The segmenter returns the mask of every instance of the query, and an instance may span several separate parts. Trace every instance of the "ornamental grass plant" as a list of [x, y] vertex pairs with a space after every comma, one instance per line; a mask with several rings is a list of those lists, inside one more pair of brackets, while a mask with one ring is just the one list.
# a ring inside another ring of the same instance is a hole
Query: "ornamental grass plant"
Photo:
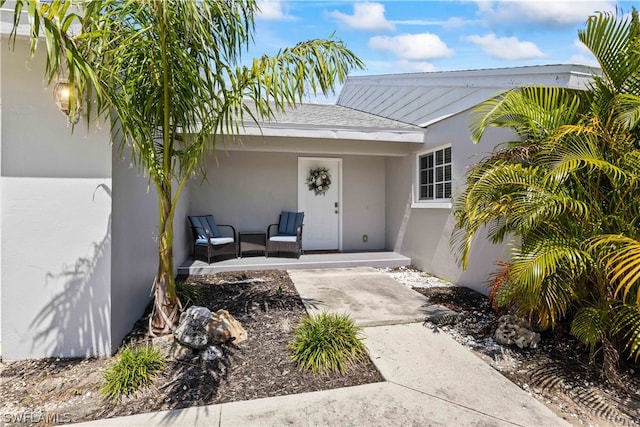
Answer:
[[113, 401], [119, 400], [122, 396], [130, 394], [145, 386], [150, 385], [158, 373], [164, 369], [165, 363], [165, 359], [158, 349], [150, 345], [130, 346], [125, 346], [116, 358], [116, 361], [103, 372], [104, 384], [100, 390], [101, 394], [108, 400]]
[[291, 358], [302, 369], [308, 369], [315, 373], [344, 372], [351, 366], [364, 358], [367, 353], [366, 347], [362, 340], [362, 328], [356, 326], [348, 314], [337, 314], [324, 312], [317, 315], [303, 317], [300, 323], [295, 330], [295, 339], [288, 345], [292, 353]]
[[182, 280], [176, 280], [176, 290], [177, 296], [182, 305], [182, 308], [185, 309], [190, 306], [197, 305], [195, 306], [201, 305], [202, 301], [202, 291], [196, 284]]

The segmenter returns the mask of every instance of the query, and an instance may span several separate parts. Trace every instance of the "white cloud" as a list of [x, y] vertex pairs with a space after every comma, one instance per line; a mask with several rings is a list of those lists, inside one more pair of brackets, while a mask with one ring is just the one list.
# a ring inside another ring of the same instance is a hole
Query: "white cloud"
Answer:
[[430, 72], [437, 71], [437, 68], [431, 63], [424, 61], [415, 61], [405, 60], [391, 61], [369, 60], [365, 60], [367, 66], [367, 70], [354, 72], [353, 75], [365, 75], [388, 74], [406, 73], [425, 72]]
[[282, 2], [279, 0], [258, 0], [258, 6], [260, 10], [255, 17], [258, 19], [268, 20], [283, 21], [289, 21], [294, 20], [297, 18], [288, 14], [288, 11], [284, 10]]
[[566, 63], [570, 64], [590, 66], [591, 67], [595, 67], [600, 68], [600, 65], [595, 58], [596, 57], [577, 54], [573, 55], [567, 59]]
[[436, 35], [431, 33], [421, 33], [417, 34], [404, 34], [391, 37], [387, 36], [375, 36], [370, 39], [368, 45], [371, 49], [386, 52], [390, 52], [402, 59], [411, 60], [423, 60], [449, 57], [453, 55], [454, 51], [448, 48], [446, 44]]
[[349, 15], [336, 10], [329, 12], [328, 16], [335, 18], [336, 20], [349, 28], [362, 30], [377, 31], [394, 31], [396, 26], [385, 18], [385, 9], [383, 4], [367, 2], [361, 3], [354, 3], [354, 15]]
[[490, 1], [476, 0], [479, 15], [491, 25], [513, 27], [520, 25], [532, 24], [554, 27], [564, 27], [584, 23], [587, 18], [597, 12], [615, 12], [617, 2], [608, 0], [538, 0]]
[[592, 55], [592, 53], [588, 47], [578, 39], [577, 39], [575, 40], [574, 41], [574, 47], [582, 54], [588, 55]]
[[525, 41], [521, 41], [514, 37], [497, 38], [495, 34], [491, 33], [484, 36], [472, 35], [464, 38], [477, 45], [486, 53], [494, 58], [506, 60], [520, 60], [536, 58], [544, 56], [538, 47], [533, 42]]
[[442, 27], [446, 29], [454, 29], [472, 25], [480, 23], [478, 20], [470, 20], [459, 17], [452, 17], [446, 20], [413, 19], [405, 20], [391, 20], [390, 22], [397, 25], [404, 25], [427, 26], [438, 26]]
[[577, 48], [578, 53], [571, 56], [567, 61], [567, 63], [572, 64], [585, 65], [594, 67], [598, 67], [600, 66], [592, 53], [580, 40], [576, 39], [574, 42], [574, 46]]
[[478, 21], [464, 19], [459, 17], [451, 17], [443, 24], [443, 28], [447, 29], [451, 29], [464, 28], [462, 27], [473, 25], [478, 23]]
[[428, 62], [422, 61], [412, 61], [403, 60], [392, 63], [396, 72], [400, 71], [407, 72], [431, 72], [436, 71], [436, 67], [432, 64]]

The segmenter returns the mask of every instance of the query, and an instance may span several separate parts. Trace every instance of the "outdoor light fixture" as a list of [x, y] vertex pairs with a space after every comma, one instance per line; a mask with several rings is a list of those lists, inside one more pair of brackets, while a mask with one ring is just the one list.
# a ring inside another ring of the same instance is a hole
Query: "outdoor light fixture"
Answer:
[[70, 112], [70, 85], [68, 81], [64, 80], [59, 80], [54, 87], [54, 98], [57, 104], [60, 109], [65, 115], [69, 116]]
[[71, 108], [71, 97], [78, 94], [72, 93], [70, 92], [74, 89], [68, 80], [60, 79], [53, 88], [53, 96], [55, 99], [59, 109], [67, 116], [67, 121], [70, 125], [78, 123], [78, 119], [80, 118], [80, 104], [76, 97], [75, 104], [75, 110], [72, 115]]

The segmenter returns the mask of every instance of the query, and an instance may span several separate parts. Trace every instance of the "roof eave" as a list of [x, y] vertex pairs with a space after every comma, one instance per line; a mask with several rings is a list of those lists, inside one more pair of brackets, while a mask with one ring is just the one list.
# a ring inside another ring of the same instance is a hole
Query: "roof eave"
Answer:
[[268, 124], [259, 126], [255, 125], [246, 125], [242, 128], [240, 128], [238, 134], [244, 136], [258, 136], [281, 137], [327, 139], [336, 140], [353, 140], [408, 143], [422, 144], [426, 138], [424, 130], [377, 129], [367, 128], [337, 128], [290, 126], [276, 126]]

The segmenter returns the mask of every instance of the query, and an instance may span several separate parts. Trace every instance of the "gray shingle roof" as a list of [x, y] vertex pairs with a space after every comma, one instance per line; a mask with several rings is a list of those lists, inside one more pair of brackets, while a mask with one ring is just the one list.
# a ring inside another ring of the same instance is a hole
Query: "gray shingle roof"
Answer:
[[363, 129], [372, 130], [376, 129], [393, 130], [422, 131], [421, 127], [378, 116], [339, 105], [319, 104], [309, 104], [305, 103], [289, 109], [284, 113], [276, 113], [274, 120], [261, 124], [266, 127], [271, 125], [311, 127], [338, 129], [338, 128], [349, 129]]

